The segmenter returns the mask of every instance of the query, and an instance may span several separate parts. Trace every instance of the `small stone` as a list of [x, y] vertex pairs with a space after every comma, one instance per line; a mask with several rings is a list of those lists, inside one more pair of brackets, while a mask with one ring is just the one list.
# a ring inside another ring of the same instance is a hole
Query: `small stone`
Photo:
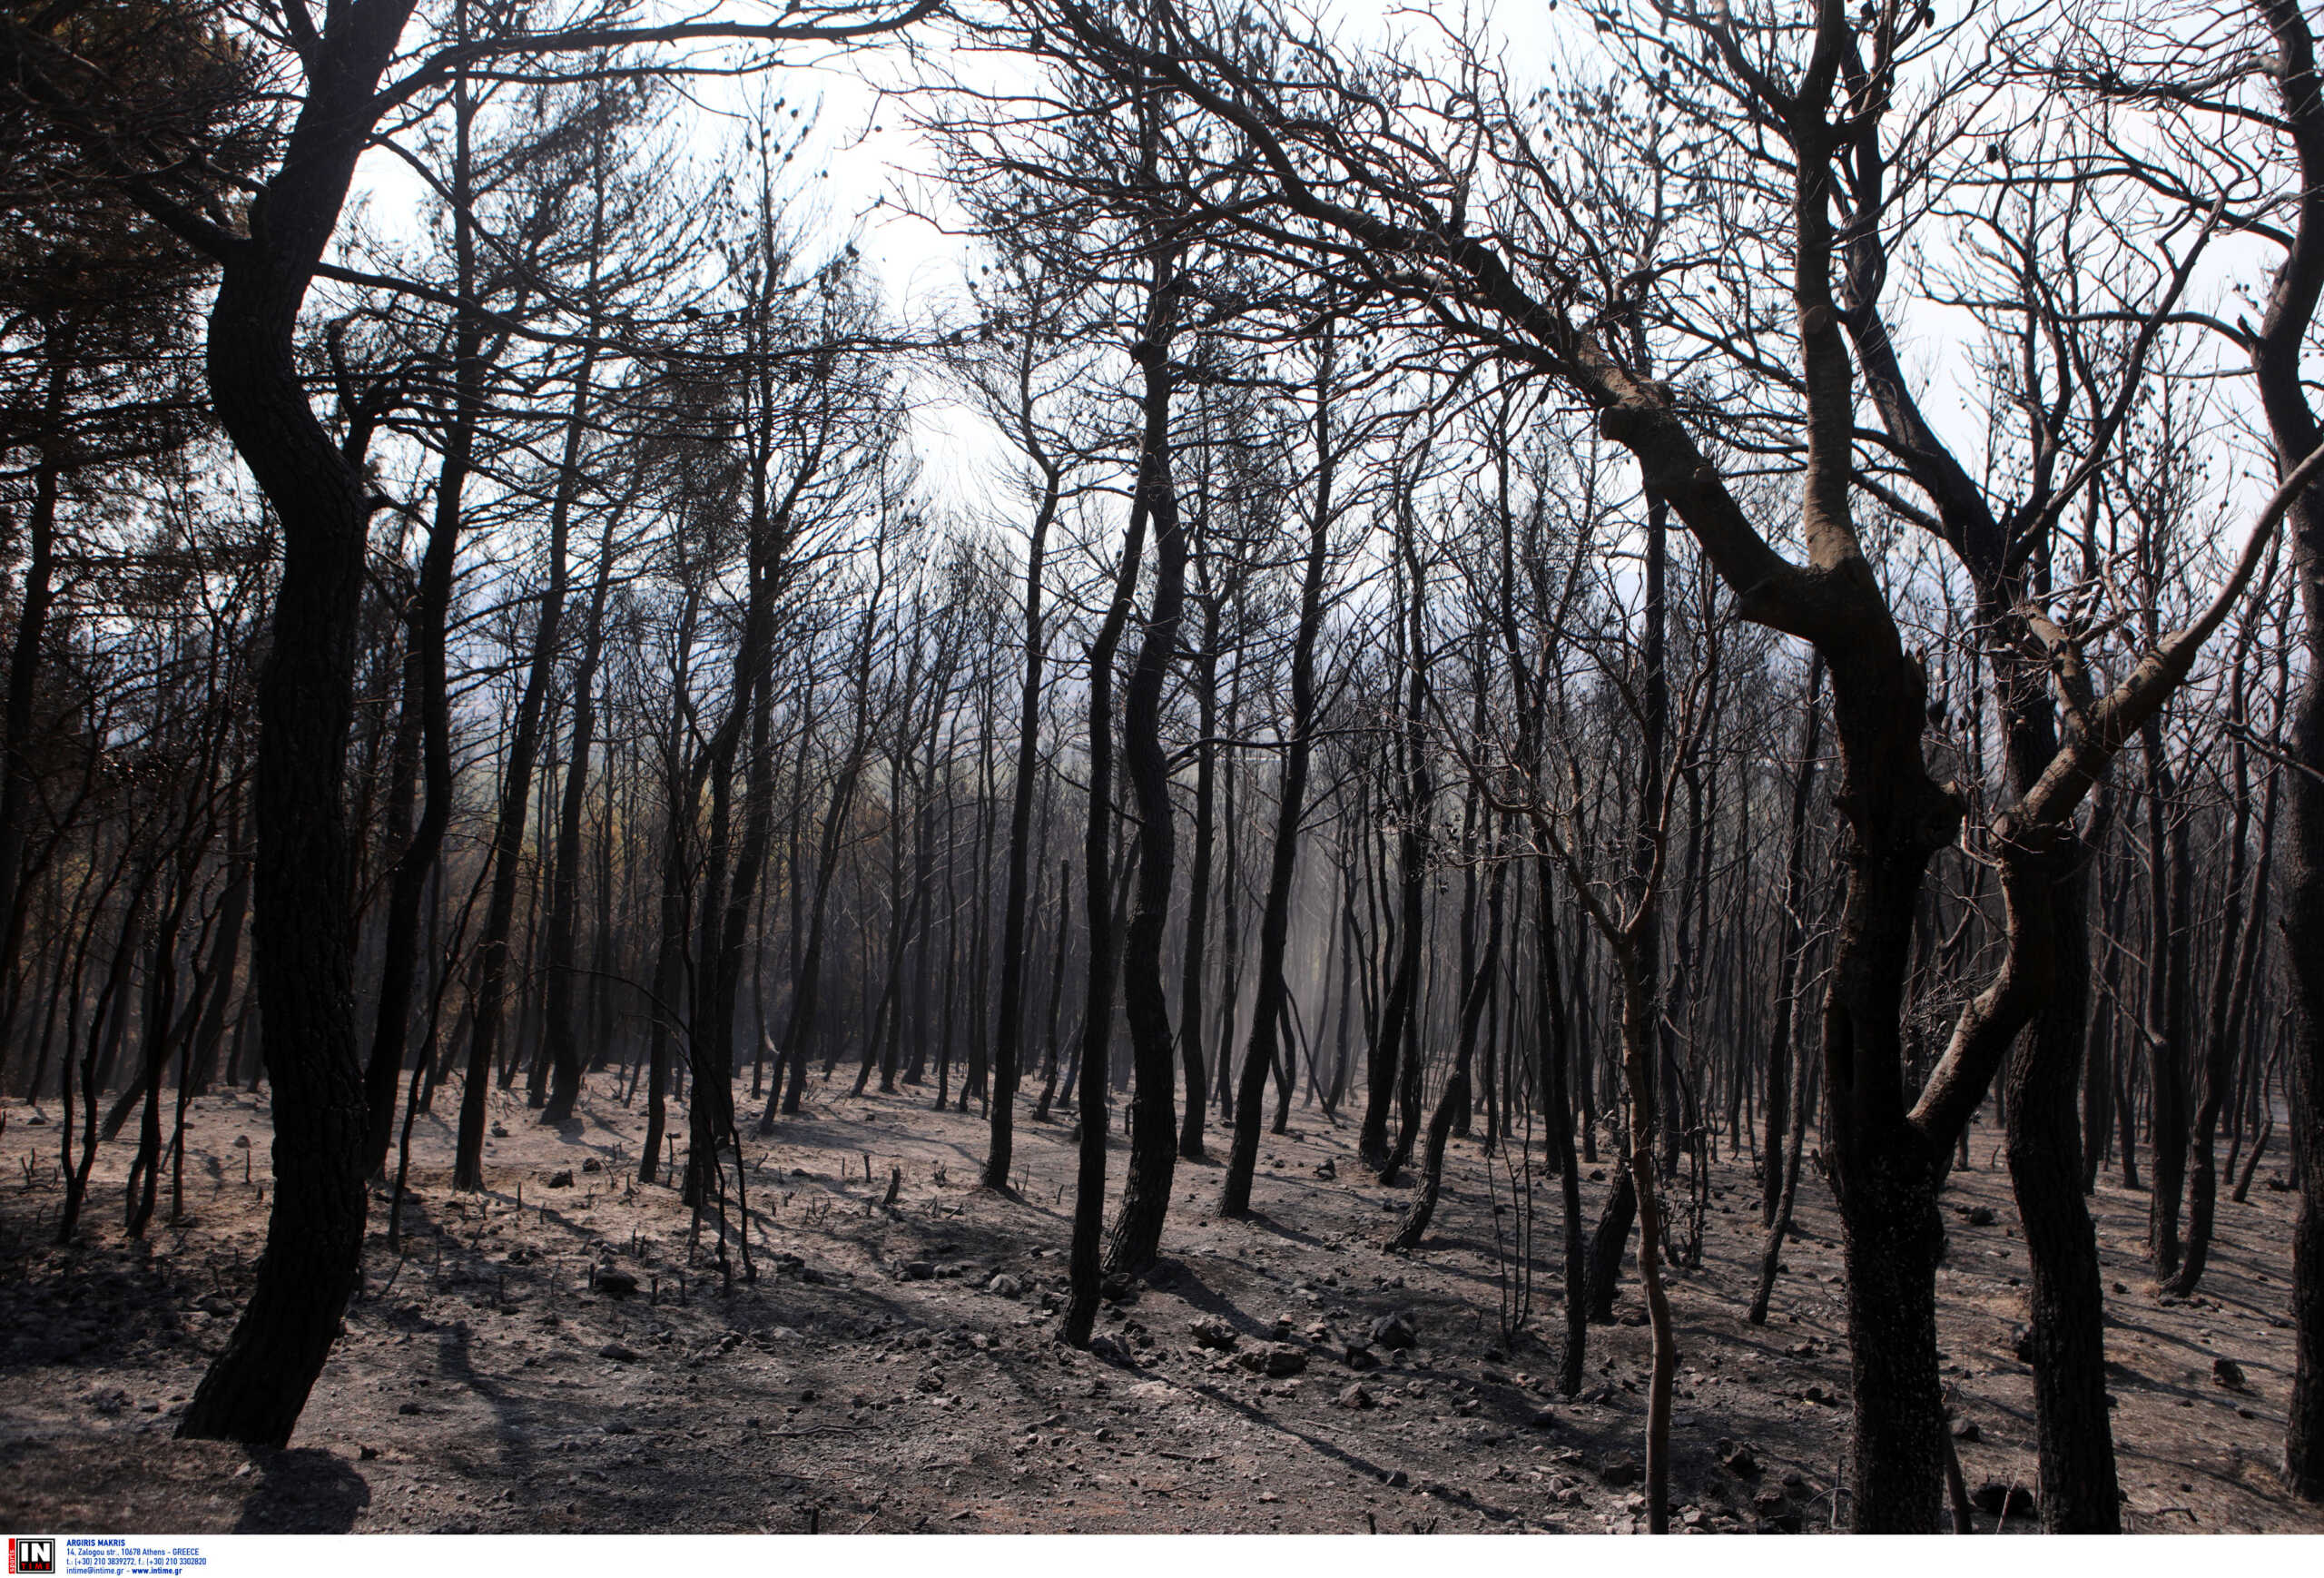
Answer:
[[595, 1157], [584, 1159], [580, 1169], [585, 1173], [601, 1173], [604, 1169], [604, 1165], [601, 1159]]
[[551, 1174], [547, 1183], [547, 1187], [552, 1188], [568, 1188], [574, 1186], [574, 1174], [571, 1169], [561, 1169]]
[[1335, 1402], [1338, 1406], [1353, 1410], [1360, 1410], [1371, 1408], [1376, 1405], [1376, 1400], [1371, 1391], [1359, 1383], [1351, 1383], [1337, 1395]]
[[635, 1362], [641, 1356], [634, 1350], [617, 1341], [608, 1341], [597, 1350], [598, 1356], [616, 1362]]
[[1996, 1219], [1995, 1212], [1990, 1207], [1981, 1205], [1971, 1208], [1965, 1215], [1968, 1224], [1974, 1227], [1986, 1227], [1994, 1225]]
[[1648, 1326], [1650, 1321], [1649, 1311], [1642, 1305], [1627, 1305], [1618, 1311], [1615, 1321], [1618, 1326], [1628, 1327], [1640, 1327]]
[[1021, 1278], [1007, 1273], [996, 1273], [986, 1285], [986, 1291], [999, 1297], [1012, 1298], [1020, 1297], [1026, 1289]]
[[1754, 1496], [1752, 1504], [1755, 1510], [1763, 1516], [1771, 1516], [1784, 1509], [1787, 1503], [1787, 1498], [1782, 1491], [1771, 1487], [1759, 1492]]
[[1964, 1418], [1955, 1421], [1952, 1427], [1952, 1435], [1956, 1441], [1973, 1444], [1979, 1442], [1982, 1437], [1981, 1428], [1974, 1420]]
[[1529, 1417], [1527, 1422], [1530, 1428], [1545, 1430], [1556, 1428], [1560, 1423], [1560, 1418], [1554, 1409], [1545, 1407], [1534, 1411]]
[[421, 1405], [415, 1402], [406, 1401], [399, 1405], [397, 1411], [399, 1415], [409, 1416], [419, 1415], [421, 1411]]
[[1374, 1345], [1393, 1350], [1407, 1350], [1416, 1346], [1417, 1338], [1415, 1320], [1411, 1311], [1397, 1311], [1376, 1318], [1370, 1327], [1370, 1337]]
[[621, 1298], [634, 1295], [639, 1286], [637, 1277], [628, 1272], [612, 1267], [600, 1267], [596, 1276], [596, 1286], [598, 1292], [611, 1297]]
[[500, 1123], [496, 1121], [490, 1127], [490, 1133], [492, 1137], [497, 1139], [507, 1138], [509, 1131]]
[[932, 1263], [922, 1260], [906, 1261], [901, 1267], [902, 1279], [911, 1281], [930, 1280], [935, 1277], [935, 1267]]
[[601, 1427], [602, 1433], [610, 1435], [628, 1435], [635, 1434], [635, 1426], [623, 1419], [606, 1422]]
[[1129, 1351], [1121, 1341], [1109, 1334], [1100, 1334], [1090, 1338], [1087, 1351], [1094, 1357], [1112, 1363], [1124, 1364], [1130, 1362]]
[[1197, 1317], [1189, 1323], [1189, 1330], [1201, 1346], [1223, 1351], [1234, 1349], [1239, 1342], [1237, 1335], [1223, 1318], [1213, 1315]]
[[1306, 1360], [1305, 1352], [1295, 1345], [1287, 1343], [1271, 1343], [1264, 1348], [1245, 1350], [1235, 1355], [1235, 1362], [1246, 1371], [1272, 1378], [1297, 1374], [1305, 1370]]
[[1616, 1489], [1639, 1484], [1642, 1478], [1642, 1468], [1635, 1459], [1617, 1455], [1607, 1457], [1601, 1465], [1599, 1473], [1600, 1482]]

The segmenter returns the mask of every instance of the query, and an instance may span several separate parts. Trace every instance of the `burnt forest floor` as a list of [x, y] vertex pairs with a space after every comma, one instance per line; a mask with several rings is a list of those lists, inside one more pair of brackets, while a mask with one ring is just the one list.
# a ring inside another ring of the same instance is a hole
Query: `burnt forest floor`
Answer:
[[[1213, 1218], [1225, 1139], [1212, 1127], [1210, 1162], [1180, 1165], [1161, 1265], [1101, 1311], [1106, 1359], [1054, 1342], [1070, 1223], [1071, 1127], [1019, 1117], [1017, 1198], [975, 1188], [987, 1130], [977, 1113], [933, 1112], [928, 1090], [850, 1099], [842, 1083], [810, 1087], [809, 1111], [757, 1139], [743, 1103], [755, 1284], [688, 1262], [690, 1213], [666, 1184], [632, 1187], [644, 1112], [617, 1104], [611, 1075], [592, 1077], [579, 1121], [543, 1129], [517, 1093], [495, 1092], [487, 1194], [450, 1192], [452, 1090], [416, 1128], [400, 1261], [377, 1191], [364, 1286], [288, 1452], [173, 1440], [172, 1423], [234, 1321], [264, 1229], [269, 1121], [263, 1100], [229, 1092], [192, 1103], [181, 1218], [131, 1242], [119, 1228], [134, 1128], [101, 1151], [78, 1243], [55, 1248], [57, 1112], [7, 1102], [0, 1119], [0, 1523], [19, 1530], [468, 1532], [1622, 1532], [1641, 1525], [1638, 1488], [1649, 1337], [1641, 1324], [1593, 1327], [1582, 1396], [1556, 1396], [1556, 1184], [1535, 1179], [1536, 1260], [1527, 1334], [1508, 1344], [1502, 1318], [1510, 1160], [1454, 1139], [1434, 1228], [1415, 1254], [1385, 1252], [1410, 1188], [1381, 1188], [1355, 1161], [1354, 1126], [1295, 1110], [1289, 1134], [1265, 1139], [1252, 1218]], [[2324, 1531], [2274, 1480], [2290, 1380], [2288, 1195], [2271, 1155], [2245, 1206], [2222, 1201], [2211, 1268], [2198, 1297], [2158, 1298], [2142, 1267], [2146, 1195], [2104, 1183], [2094, 1200], [2108, 1288], [2110, 1386], [2129, 1526], [2141, 1531]], [[1823, 1531], [1844, 1514], [1848, 1376], [1836, 1223], [1827, 1185], [1810, 1174], [1768, 1325], [1743, 1319], [1762, 1236], [1749, 1158], [1718, 1162], [1701, 1265], [1672, 1281], [1679, 1346], [1673, 1485], [1684, 1528]], [[1938, 1333], [1967, 1482], [1988, 1506], [2023, 1507], [2035, 1477], [2030, 1374], [2014, 1355], [2026, 1263], [1994, 1135], [1981, 1129], [1948, 1189]], [[1347, 1354], [1384, 1315], [1407, 1314], [1415, 1346]], [[1606, 1188], [1604, 1162], [1584, 1169], [1591, 1218]], [[1108, 1201], [1118, 1198], [1127, 1148], [1116, 1138]], [[1623, 1316], [1642, 1320], [1626, 1264]]]

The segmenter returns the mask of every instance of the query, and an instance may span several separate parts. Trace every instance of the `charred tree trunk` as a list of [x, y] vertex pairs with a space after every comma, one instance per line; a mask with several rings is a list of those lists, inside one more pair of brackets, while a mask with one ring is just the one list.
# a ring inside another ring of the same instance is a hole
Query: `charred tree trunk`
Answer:
[[1485, 898], [1486, 935], [1464, 991], [1453, 1066], [1428, 1125], [1420, 1185], [1400, 1228], [1390, 1241], [1390, 1248], [1403, 1250], [1416, 1248], [1428, 1229], [1441, 1188], [1445, 1149], [1457, 1116], [1468, 1103], [1472, 1070], [1485, 1002], [1500, 962], [1508, 863], [1496, 847], [1488, 856], [1493, 863]]
[[2187, 966], [2180, 942], [2191, 880], [2182, 814], [2176, 805], [2175, 778], [2164, 755], [2160, 718], [2150, 718], [2142, 733], [2150, 868], [2145, 1030], [2152, 1100], [2149, 1258], [2158, 1282], [2167, 1283], [2178, 1271], [2181, 1258], [2180, 1217], [2190, 1139]]
[[[1178, 1145], [1181, 1160], [1204, 1159], [1203, 1129], [1209, 1088], [1202, 1046], [1203, 988], [1212, 894], [1217, 775], [1216, 725], [1221, 597], [1215, 591], [1203, 598], [1204, 632], [1195, 672], [1198, 741], [1192, 826], [1193, 853], [1180, 976], [1178, 1035], [1185, 1088]], [[1222, 1044], [1218, 1053], [1224, 1060], [1227, 1050]]]
[[570, 1120], [579, 1094], [582, 1073], [579, 1026], [576, 1021], [577, 932], [583, 827], [595, 746], [597, 709], [596, 685], [603, 649], [605, 611], [610, 590], [615, 514], [608, 513], [602, 534], [581, 658], [574, 678], [573, 717], [567, 764], [562, 787], [549, 903], [544, 984], [543, 1029], [550, 1067], [550, 1088], [540, 1122], [553, 1126]]
[[1088, 757], [1088, 820], [1084, 843], [1085, 915], [1088, 936], [1088, 974], [1077, 1075], [1079, 1084], [1076, 1183], [1068, 1267], [1068, 1298], [1060, 1327], [1060, 1338], [1071, 1346], [1087, 1347], [1094, 1327], [1100, 1291], [1106, 1158], [1109, 1125], [1108, 1073], [1117, 970], [1112, 861], [1113, 783], [1113, 669], [1121, 636], [1131, 613], [1147, 523], [1142, 489], [1133, 501], [1130, 521], [1110, 605], [1089, 649]]
[[1178, 295], [1175, 257], [1157, 258], [1147, 326], [1134, 353], [1144, 372], [1144, 419], [1138, 484], [1155, 549], [1156, 577], [1150, 609], [1125, 691], [1122, 754], [1137, 814], [1136, 897], [1124, 939], [1123, 1005], [1132, 1044], [1136, 1082], [1130, 1114], [1130, 1170], [1108, 1247], [1108, 1269], [1134, 1273], [1150, 1265], [1157, 1251], [1176, 1167], [1178, 1137], [1175, 1100], [1177, 1074], [1162, 955], [1175, 873], [1175, 837], [1167, 760], [1160, 736], [1161, 703], [1183, 616], [1187, 549], [1172, 471], [1170, 346]]
[[[2285, 1080], [2299, 1206], [2293, 1231], [2294, 1374], [2288, 1406], [2283, 1466], [2287, 1485], [2309, 1501], [2324, 1501], [2324, 488], [2310, 486], [2288, 518], [2304, 630], [2305, 666], [2290, 718], [2288, 754], [2298, 769], [2288, 775], [2281, 914], [2293, 1016]], [[2307, 397], [2301, 359], [2324, 288], [2324, 80], [2319, 80], [2309, 13], [2294, 0], [2256, 0], [2255, 7], [2278, 45], [2271, 68], [2299, 169], [2293, 239], [2274, 281], [2252, 354], [2255, 381], [2272, 435], [2280, 473], [2288, 474], [2324, 439]]]
[[[1002, 937], [992, 1064], [992, 1097], [988, 1154], [982, 1176], [984, 1187], [1007, 1191], [1013, 1160], [1015, 1098], [1022, 1070], [1029, 891], [1034, 850], [1030, 844], [1033, 800], [1039, 766], [1039, 729], [1047, 638], [1042, 607], [1047, 541], [1060, 494], [1060, 472], [1041, 455], [1034, 457], [1043, 474], [1043, 491], [1029, 538], [1023, 609], [1023, 658], [1004, 883]], [[1029, 362], [1032, 354], [1032, 335], [1028, 331], [1025, 355]]]
[[360, 476], [331, 442], [307, 401], [294, 345], [301, 302], [335, 224], [372, 122], [369, 103], [411, 6], [374, 2], [334, 20], [334, 47], [313, 78], [277, 171], [251, 202], [251, 239], [235, 243], [222, 271], [209, 325], [207, 373], [217, 416], [281, 519], [284, 557], [258, 698], [261, 735], [253, 796], [255, 981], [275, 1122], [273, 1207], [250, 1303], [178, 1425], [180, 1436], [284, 1445], [327, 1358], [359, 1271], [366, 1211], [363, 1164], [366, 1104], [353, 1018], [352, 853], [340, 795], [369, 507]]
[[1314, 429], [1317, 466], [1289, 676], [1291, 712], [1256, 964], [1254, 1015], [1233, 1110], [1233, 1136], [1218, 1208], [1222, 1218], [1247, 1213], [1259, 1149], [1265, 1079], [1276, 1055], [1278, 1022], [1286, 993], [1284, 968], [1301, 827], [1305, 810], [1316, 706], [1314, 656], [1322, 620], [1331, 524], [1335, 517], [1336, 452], [1331, 420], [1329, 392], [1336, 342], [1330, 323], [1317, 358]]
[[1422, 572], [1407, 498], [1400, 509], [1401, 562], [1405, 580], [1407, 683], [1400, 748], [1403, 784], [1398, 812], [1399, 905], [1393, 971], [1370, 1049], [1367, 1101], [1359, 1138], [1359, 1156], [1376, 1170], [1380, 1183], [1392, 1186], [1410, 1153], [1410, 1126], [1400, 1124], [1400, 1143], [1392, 1149], [1386, 1133], [1391, 1104], [1417, 1107], [1411, 1087], [1417, 1080], [1413, 1031], [1419, 1009], [1428, 851], [1426, 830], [1433, 795], [1425, 729], [1427, 689]]
[[46, 367], [40, 419], [41, 430], [26, 518], [22, 591], [10, 653], [5, 710], [0, 710], [0, 978], [9, 982], [8, 1019], [0, 1021], [0, 1033], [5, 1033], [15, 1005], [14, 990], [26, 909], [23, 889], [26, 824], [33, 795], [33, 773], [28, 755], [53, 594], [55, 520], [64, 461], [65, 400], [73, 357], [69, 330], [52, 323], [42, 337]]

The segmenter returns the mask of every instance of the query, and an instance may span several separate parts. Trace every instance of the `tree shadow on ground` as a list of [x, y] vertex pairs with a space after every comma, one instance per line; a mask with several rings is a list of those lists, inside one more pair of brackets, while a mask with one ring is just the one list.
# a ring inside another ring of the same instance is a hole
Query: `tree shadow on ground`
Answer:
[[371, 1499], [369, 1485], [350, 1464], [324, 1450], [310, 1448], [294, 1448], [281, 1451], [253, 1450], [251, 1459], [260, 1476], [258, 1484], [246, 1499], [232, 1530], [236, 1533], [348, 1533]]

